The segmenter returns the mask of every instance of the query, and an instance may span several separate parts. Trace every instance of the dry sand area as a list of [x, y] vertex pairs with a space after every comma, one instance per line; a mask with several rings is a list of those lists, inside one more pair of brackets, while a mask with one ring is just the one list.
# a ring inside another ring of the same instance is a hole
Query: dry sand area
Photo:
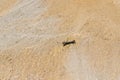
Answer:
[[[120, 80], [120, 0], [0, 0], [0, 80]], [[63, 46], [62, 42], [66, 41], [71, 41], [76, 40], [76, 44], [71, 44]]]

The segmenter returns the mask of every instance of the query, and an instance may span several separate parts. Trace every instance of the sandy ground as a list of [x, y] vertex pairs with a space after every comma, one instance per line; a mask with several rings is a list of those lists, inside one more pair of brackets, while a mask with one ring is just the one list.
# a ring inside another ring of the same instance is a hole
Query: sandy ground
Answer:
[[[0, 80], [120, 80], [120, 0], [0, 0]], [[75, 40], [77, 44], [72, 44], [65, 46], [61, 43], [65, 41], [70, 41]]]

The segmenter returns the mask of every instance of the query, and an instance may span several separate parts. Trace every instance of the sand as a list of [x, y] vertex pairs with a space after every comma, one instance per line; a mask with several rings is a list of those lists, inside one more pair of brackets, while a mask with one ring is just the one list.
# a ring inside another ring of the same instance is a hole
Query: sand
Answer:
[[[0, 0], [0, 80], [120, 80], [120, 0]], [[62, 42], [68, 42], [74, 40], [76, 41], [76, 44], [71, 44], [63, 46]]]

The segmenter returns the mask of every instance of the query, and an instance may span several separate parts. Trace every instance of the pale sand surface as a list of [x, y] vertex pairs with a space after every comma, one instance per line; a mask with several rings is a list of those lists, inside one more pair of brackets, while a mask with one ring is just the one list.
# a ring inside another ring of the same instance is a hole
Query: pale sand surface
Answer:
[[[120, 0], [0, 0], [0, 80], [120, 80]], [[70, 41], [72, 40], [76, 40], [76, 44], [66, 45], [68, 46], [63, 47], [62, 42], [65, 41]]]

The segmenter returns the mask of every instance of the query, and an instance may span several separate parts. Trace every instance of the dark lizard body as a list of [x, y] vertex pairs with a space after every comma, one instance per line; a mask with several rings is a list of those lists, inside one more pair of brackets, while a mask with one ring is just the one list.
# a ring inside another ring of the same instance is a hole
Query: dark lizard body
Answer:
[[74, 39], [73, 41], [65, 42], [63, 42], [63, 46], [65, 46], [71, 44], [75, 44], [76, 43]]

